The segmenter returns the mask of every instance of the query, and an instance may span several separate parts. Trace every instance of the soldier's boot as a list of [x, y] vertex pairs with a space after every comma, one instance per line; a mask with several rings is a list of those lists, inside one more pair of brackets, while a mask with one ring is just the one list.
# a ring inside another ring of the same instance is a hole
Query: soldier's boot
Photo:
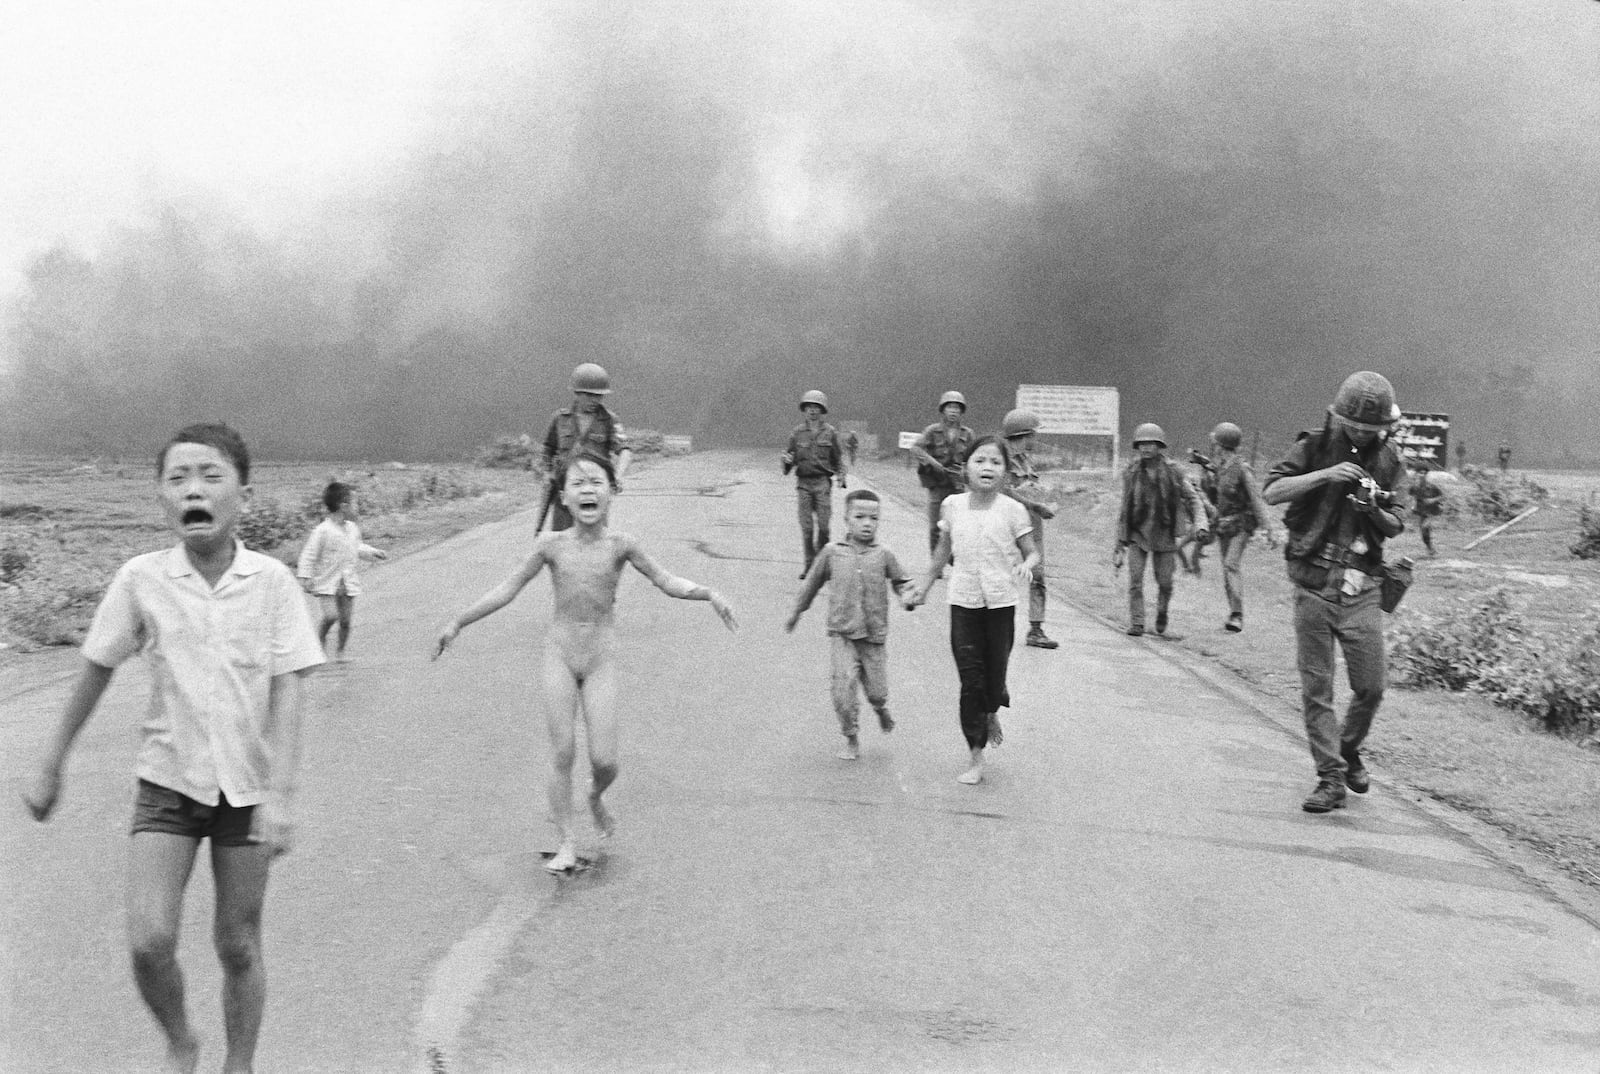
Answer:
[[1040, 622], [1033, 622], [1024, 643], [1029, 646], [1048, 650], [1058, 648], [1059, 643], [1045, 635]]

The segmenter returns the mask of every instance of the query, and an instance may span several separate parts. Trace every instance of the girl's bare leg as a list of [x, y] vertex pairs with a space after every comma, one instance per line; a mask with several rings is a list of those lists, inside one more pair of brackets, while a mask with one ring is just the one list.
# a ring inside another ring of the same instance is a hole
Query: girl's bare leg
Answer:
[[127, 891], [129, 940], [135, 977], [141, 995], [167, 1039], [166, 1069], [175, 1074], [192, 1074], [198, 1065], [199, 1042], [187, 1019], [183, 974], [176, 958], [183, 894], [194, 863], [198, 840], [166, 833], [138, 832], [131, 837], [129, 882]]
[[261, 920], [271, 856], [270, 848], [258, 846], [212, 847], [212, 863], [216, 893], [213, 942], [224, 973], [222, 1002], [227, 1046], [223, 1074], [250, 1074], [264, 1011], [266, 984], [261, 942]]
[[597, 829], [602, 837], [609, 837], [614, 832], [614, 820], [602, 801], [602, 796], [617, 776], [619, 759], [618, 735], [615, 712], [616, 679], [612, 662], [608, 656], [603, 658], [585, 679], [581, 692], [592, 773], [592, 784], [589, 794], [589, 805]]
[[958, 777], [958, 782], [970, 785], [979, 783], [983, 780], [984, 768], [984, 749], [980, 747], [970, 748], [971, 766]]
[[576, 846], [573, 828], [572, 773], [575, 751], [575, 725], [580, 694], [576, 678], [555, 645], [547, 645], [542, 665], [547, 709], [547, 726], [551, 749], [551, 771], [548, 789], [550, 810], [558, 831], [560, 844], [556, 853], [545, 865], [550, 871], [564, 871], [576, 865]]

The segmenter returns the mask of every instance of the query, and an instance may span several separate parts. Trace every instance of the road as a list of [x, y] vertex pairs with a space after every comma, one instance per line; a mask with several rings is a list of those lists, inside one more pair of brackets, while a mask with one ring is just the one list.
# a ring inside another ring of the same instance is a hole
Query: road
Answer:
[[[555, 879], [540, 866], [553, 841], [543, 802], [544, 740], [533, 658], [550, 599], [543, 578], [506, 611], [468, 629], [444, 660], [426, 658], [438, 622], [503, 576], [528, 544], [533, 518], [521, 514], [369, 572], [350, 663], [314, 679], [302, 802], [303, 844], [275, 870], [266, 923], [271, 996], [259, 1070], [286, 1072], [617, 1070], [1570, 1071], [1600, 1069], [1600, 931], [1586, 896], [1522, 869], [1446, 814], [1384, 784], [1329, 817], [1301, 813], [1310, 759], [1282, 709], [1148, 639], [1133, 640], [1055, 600], [1048, 627], [1063, 648], [1015, 652], [1006, 736], [981, 787], [954, 782], [964, 765], [941, 588], [928, 608], [894, 615], [889, 646], [894, 734], [864, 731], [862, 760], [843, 763], [828, 697], [824, 599], [790, 636], [780, 629], [799, 582], [792, 492], [768, 454], [706, 453], [663, 461], [634, 476], [612, 515], [673, 571], [724, 590], [741, 612], [742, 630], [729, 635], [706, 604], [672, 601], [635, 577], [620, 595], [623, 766], [613, 797], [621, 832], [584, 873]], [[146, 679], [135, 665], [120, 673], [74, 755], [64, 808], [48, 826], [0, 812], [1, 1070], [31, 1072], [155, 1070], [157, 1038], [133, 990], [122, 939], [122, 892], [133, 748]], [[212, 1064], [220, 1056], [217, 972], [208, 942], [209, 876], [200, 868], [187, 905], [183, 958]], [[0, 697], [10, 797], [67, 690], [57, 682]], [[921, 511], [889, 501], [881, 538], [915, 570], [924, 562]]]

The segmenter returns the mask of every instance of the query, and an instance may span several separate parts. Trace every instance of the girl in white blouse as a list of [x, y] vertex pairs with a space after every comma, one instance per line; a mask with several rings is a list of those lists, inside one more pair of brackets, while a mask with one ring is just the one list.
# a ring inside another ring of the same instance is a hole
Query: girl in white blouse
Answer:
[[1015, 631], [1015, 611], [1021, 592], [1025, 592], [1038, 559], [1029, 514], [1019, 502], [1001, 494], [1007, 478], [1009, 459], [1004, 441], [991, 435], [975, 441], [964, 462], [967, 491], [944, 500], [939, 524], [940, 538], [926, 578], [912, 591], [912, 603], [921, 603], [946, 566], [954, 561], [947, 589], [951, 613], [951, 645], [960, 681], [960, 724], [970, 752], [970, 766], [958, 778], [959, 783], [976, 784], [983, 779], [985, 748], [1003, 741], [997, 710], [1009, 706], [1006, 673]]

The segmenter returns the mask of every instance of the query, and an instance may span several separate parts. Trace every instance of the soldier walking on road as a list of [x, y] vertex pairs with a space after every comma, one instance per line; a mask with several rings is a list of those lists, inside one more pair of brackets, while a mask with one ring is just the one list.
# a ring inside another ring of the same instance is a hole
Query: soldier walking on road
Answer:
[[622, 479], [632, 458], [624, 430], [615, 416], [604, 404], [604, 397], [611, 392], [610, 378], [605, 369], [594, 363], [582, 363], [574, 369], [571, 380], [574, 402], [553, 415], [543, 443], [543, 451], [547, 483], [542, 515], [549, 514], [551, 531], [559, 531], [572, 527], [573, 518], [560, 497], [566, 468], [575, 457], [582, 455], [604, 460], [617, 476], [613, 492], [620, 492]]
[[[1302, 805], [1306, 812], [1323, 813], [1345, 806], [1346, 790], [1365, 794], [1371, 784], [1359, 753], [1384, 694], [1386, 674], [1380, 600], [1384, 542], [1403, 531], [1403, 520], [1393, 508], [1393, 492], [1404, 471], [1398, 450], [1382, 437], [1393, 422], [1394, 391], [1385, 377], [1365, 370], [1351, 375], [1341, 386], [1320, 431], [1304, 434], [1288, 455], [1271, 469], [1262, 493], [1267, 504], [1290, 504], [1284, 520], [1290, 534], [1285, 549], [1289, 579], [1295, 583], [1294, 616], [1304, 721], [1319, 783]], [[1343, 651], [1352, 695], [1342, 727], [1332, 705], [1336, 642]]]
[[1057, 648], [1059, 643], [1046, 636], [1043, 630], [1047, 598], [1044, 558], [1044, 522], [1055, 517], [1057, 505], [1046, 500], [1045, 490], [1031, 461], [1030, 454], [1040, 422], [1031, 411], [1018, 408], [1008, 412], [1002, 422], [1002, 434], [1007, 443], [1009, 483], [1006, 494], [1027, 506], [1032, 522], [1034, 544], [1037, 554], [1029, 589], [1029, 612], [1030, 628], [1025, 640], [1027, 646], [1050, 650]]
[[1499, 446], [1497, 454], [1498, 463], [1502, 474], [1508, 473], [1512, 452], [1509, 443], [1503, 440]]
[[1433, 520], [1441, 514], [1444, 494], [1440, 486], [1430, 481], [1427, 466], [1418, 466], [1417, 479], [1410, 488], [1410, 494], [1413, 500], [1413, 512], [1417, 520], [1421, 538], [1429, 556], [1436, 556], [1432, 532]]
[[1224, 628], [1230, 632], [1242, 631], [1243, 603], [1242, 559], [1250, 538], [1258, 527], [1265, 529], [1269, 544], [1276, 548], [1278, 537], [1268, 506], [1264, 500], [1252, 469], [1239, 452], [1243, 431], [1233, 422], [1222, 422], [1215, 427], [1209, 438], [1217, 452], [1211, 484], [1216, 514], [1215, 529], [1223, 571], [1224, 589], [1230, 612]]
[[784, 474], [794, 473], [797, 480], [797, 507], [803, 547], [803, 564], [800, 577], [805, 577], [817, 553], [829, 543], [830, 533], [832, 483], [836, 476], [840, 488], [846, 487], [847, 480], [839, 435], [835, 427], [823, 420], [828, 410], [826, 395], [817, 389], [804, 392], [799, 406], [805, 420], [793, 430], [781, 459]]
[[927, 514], [930, 552], [937, 548], [940, 535], [939, 523], [943, 500], [964, 488], [963, 467], [966, 456], [976, 438], [972, 429], [962, 423], [967, 407], [963, 393], [956, 391], [947, 391], [940, 397], [939, 410], [942, 420], [926, 426], [908, 452], [918, 461], [918, 479], [928, 494]]
[[1153, 566], [1157, 588], [1157, 612], [1154, 625], [1156, 634], [1166, 634], [1176, 558], [1184, 524], [1192, 526], [1198, 540], [1209, 539], [1208, 518], [1204, 499], [1179, 466], [1166, 456], [1166, 437], [1160, 426], [1145, 422], [1136, 428], [1132, 443], [1140, 456], [1125, 469], [1113, 564], [1120, 569], [1126, 557], [1128, 567], [1129, 621], [1127, 632], [1131, 637], [1145, 634], [1144, 570], [1147, 559]]

